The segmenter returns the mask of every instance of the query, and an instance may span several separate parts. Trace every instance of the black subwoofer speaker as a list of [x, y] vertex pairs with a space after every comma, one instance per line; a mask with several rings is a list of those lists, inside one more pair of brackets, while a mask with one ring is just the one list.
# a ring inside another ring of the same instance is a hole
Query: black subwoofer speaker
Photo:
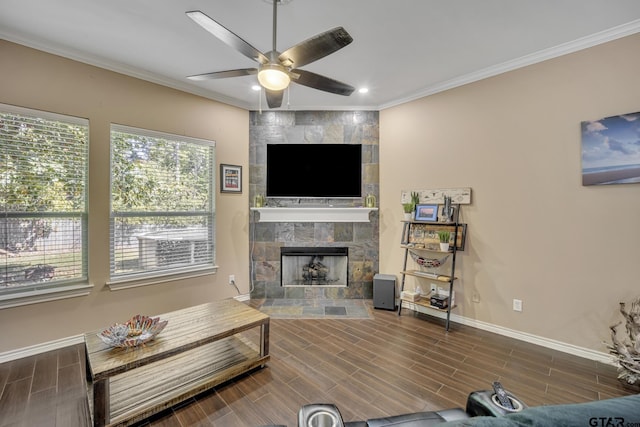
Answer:
[[393, 310], [396, 308], [395, 301], [395, 292], [396, 278], [394, 275], [382, 274], [375, 274], [373, 281], [373, 304], [374, 308]]

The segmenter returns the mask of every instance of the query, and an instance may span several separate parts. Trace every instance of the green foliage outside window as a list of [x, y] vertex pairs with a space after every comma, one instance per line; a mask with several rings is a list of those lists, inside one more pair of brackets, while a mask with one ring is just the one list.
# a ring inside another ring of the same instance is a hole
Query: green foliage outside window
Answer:
[[86, 120], [0, 104], [0, 293], [13, 292], [34, 287], [55, 286], [62, 283], [86, 280], [86, 206], [88, 150], [89, 140], [88, 124]]
[[169, 272], [173, 269], [203, 265], [213, 266], [213, 245], [214, 185], [213, 166], [215, 162], [213, 144], [165, 134], [116, 126], [111, 133], [111, 220], [112, 276], [123, 276], [154, 271]]
[[211, 184], [209, 147], [196, 145], [137, 135], [112, 132], [112, 211], [207, 211], [209, 207], [209, 188]]

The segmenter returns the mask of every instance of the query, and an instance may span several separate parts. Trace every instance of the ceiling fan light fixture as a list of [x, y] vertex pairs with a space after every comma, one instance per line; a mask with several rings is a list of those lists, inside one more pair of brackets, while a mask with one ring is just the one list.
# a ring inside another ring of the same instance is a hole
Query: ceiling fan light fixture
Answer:
[[300, 85], [330, 93], [348, 96], [355, 90], [352, 86], [309, 71], [301, 70], [300, 67], [311, 63], [325, 57], [350, 44], [354, 40], [343, 27], [336, 27], [307, 39], [289, 48], [281, 53], [277, 51], [276, 37], [277, 33], [277, 8], [283, 4], [287, 4], [293, 0], [260, 0], [272, 4], [273, 15], [272, 50], [264, 54], [224, 26], [202, 12], [197, 10], [186, 12], [187, 16], [225, 44], [233, 48], [246, 57], [258, 63], [258, 67], [211, 72], [187, 77], [194, 80], [216, 79], [258, 74], [258, 81], [265, 94], [269, 108], [279, 108], [282, 103], [284, 92], [289, 86], [292, 81]]
[[258, 76], [258, 80], [263, 87], [269, 90], [278, 91], [286, 89], [290, 82], [290, 77], [283, 67], [277, 64], [266, 64], [261, 67]]

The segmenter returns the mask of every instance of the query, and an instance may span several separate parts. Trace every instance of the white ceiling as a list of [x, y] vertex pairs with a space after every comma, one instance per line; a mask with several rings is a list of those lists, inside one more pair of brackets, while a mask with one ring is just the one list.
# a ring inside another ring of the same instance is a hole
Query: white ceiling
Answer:
[[[635, 33], [640, 32], [640, 0], [292, 0], [278, 8], [277, 50], [281, 52], [312, 36], [338, 26], [344, 27], [354, 39], [353, 43], [326, 57], [300, 68], [347, 83], [357, 88], [368, 87], [368, 94], [353, 93], [349, 98], [292, 84], [282, 108], [296, 110], [379, 110], [446, 89]], [[255, 63], [206, 32], [184, 14], [190, 10], [201, 10], [262, 52], [270, 51], [272, 46], [272, 5], [267, 0], [0, 0], [0, 38], [252, 110], [259, 109], [259, 94], [250, 88], [257, 80], [255, 75], [197, 82], [185, 79], [189, 75], [230, 69], [255, 67]]]

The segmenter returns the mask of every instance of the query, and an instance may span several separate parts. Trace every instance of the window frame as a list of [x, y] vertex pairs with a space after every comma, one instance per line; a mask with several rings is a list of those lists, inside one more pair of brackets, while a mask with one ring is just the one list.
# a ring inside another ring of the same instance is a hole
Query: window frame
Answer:
[[[111, 123], [109, 134], [110, 148], [109, 146], [110, 159], [109, 176], [110, 180], [109, 203], [109, 249], [110, 257], [109, 278], [107, 284], [111, 290], [118, 290], [165, 283], [190, 278], [199, 277], [216, 273], [218, 269], [216, 262], [216, 176], [215, 172], [216, 156], [216, 145], [215, 141], [142, 128], [119, 124]], [[210, 225], [208, 231], [210, 238], [212, 263], [159, 270], [137, 272], [114, 275], [113, 266], [115, 261], [114, 232], [114, 222], [116, 218], [135, 216], [139, 217], [150, 216], [202, 216], [203, 212], [184, 213], [179, 215], [172, 211], [123, 211], [115, 213], [113, 209], [113, 183], [114, 177], [113, 132], [129, 134], [146, 137], [206, 146], [212, 148], [212, 158], [209, 166], [210, 174], [210, 179], [208, 183], [209, 193], [209, 201], [208, 205], [210, 209], [208, 216]]]
[[81, 258], [79, 264], [81, 271], [80, 275], [66, 280], [30, 284], [10, 289], [0, 289], [0, 309], [89, 295], [94, 285], [89, 283], [88, 270], [88, 226], [89, 166], [90, 132], [88, 119], [29, 108], [0, 103], [0, 112], [4, 114], [13, 114], [39, 120], [49, 121], [84, 127], [86, 132], [86, 143], [83, 150], [78, 152], [84, 164], [84, 168], [82, 172], [84, 189], [83, 194], [83, 203], [81, 212], [57, 212], [52, 210], [40, 212], [23, 211], [19, 212], [0, 211], [0, 215], [6, 219], [13, 218], [70, 218], [79, 220], [81, 227]]

